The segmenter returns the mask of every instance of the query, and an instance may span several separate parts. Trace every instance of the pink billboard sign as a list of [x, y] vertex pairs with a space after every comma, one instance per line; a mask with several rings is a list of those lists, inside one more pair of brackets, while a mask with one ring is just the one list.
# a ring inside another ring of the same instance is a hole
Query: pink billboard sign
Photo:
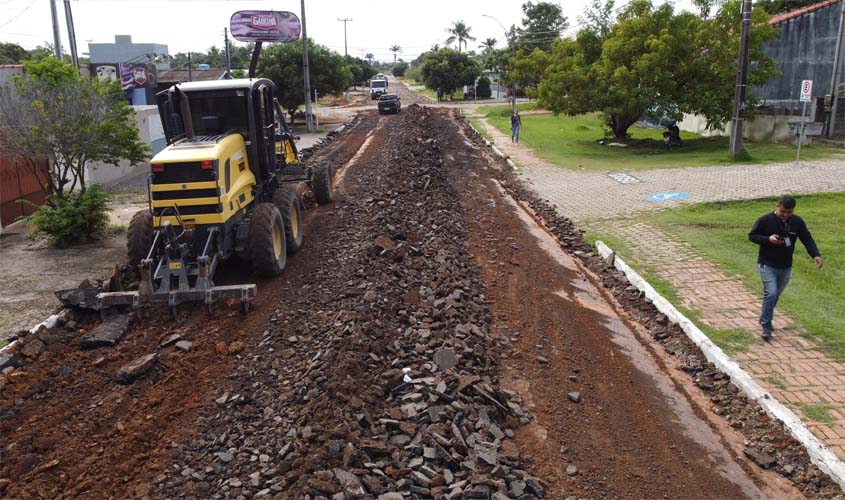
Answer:
[[301, 31], [301, 22], [293, 12], [279, 11], [238, 11], [230, 17], [230, 28], [232, 35], [236, 40], [244, 42], [293, 42], [299, 38]]

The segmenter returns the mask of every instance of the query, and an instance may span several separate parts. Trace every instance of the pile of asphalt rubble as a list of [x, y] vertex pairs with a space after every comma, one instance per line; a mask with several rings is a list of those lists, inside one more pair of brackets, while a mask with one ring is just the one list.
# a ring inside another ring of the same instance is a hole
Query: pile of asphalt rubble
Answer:
[[[592, 246], [583, 241], [583, 233], [568, 219], [559, 215], [557, 208], [522, 185], [503, 162], [499, 180], [508, 193], [531, 208], [544, 225], [558, 240], [563, 248], [572, 253], [589, 269], [600, 277], [603, 285], [634, 320], [641, 324], [666, 352], [673, 356], [682, 370], [688, 374], [698, 388], [710, 398], [712, 411], [726, 420], [745, 437], [744, 455], [762, 468], [771, 469], [788, 478], [810, 498], [842, 498], [842, 491], [830, 478], [813, 464], [803, 445], [786, 432], [782, 424], [772, 419], [758, 403], [749, 399], [730, 381], [730, 377], [719, 370], [686, 335], [678, 325], [668, 320], [649, 299], [628, 281], [625, 275], [596, 253]], [[467, 134], [479, 143], [484, 143], [483, 138], [467, 126]]]
[[412, 105], [400, 116], [402, 133], [385, 133], [382, 145], [364, 169], [349, 171], [345, 191], [336, 202], [326, 231], [336, 231], [327, 247], [318, 250], [325, 259], [309, 278], [309, 285], [290, 282], [290, 300], [274, 314], [258, 348], [242, 352], [242, 363], [233, 376], [237, 389], [216, 394], [217, 411], [201, 416], [197, 431], [202, 436], [179, 448], [177, 460], [149, 491], [152, 496], [226, 498], [266, 497], [400, 500], [404, 498], [458, 498], [531, 499], [545, 496], [544, 483], [529, 474], [513, 440], [513, 428], [530, 420], [517, 395], [498, 387], [494, 369], [499, 344], [488, 334], [491, 320], [481, 284], [471, 261], [458, 193], [449, 184], [429, 111]]

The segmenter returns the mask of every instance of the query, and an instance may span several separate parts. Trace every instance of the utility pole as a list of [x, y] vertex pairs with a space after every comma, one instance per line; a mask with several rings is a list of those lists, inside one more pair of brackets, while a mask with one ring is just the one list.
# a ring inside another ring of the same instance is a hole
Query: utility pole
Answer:
[[827, 134], [828, 139], [833, 139], [835, 131], [835, 123], [837, 111], [837, 107], [839, 94], [838, 89], [841, 82], [839, 77], [842, 73], [843, 45], [845, 42], [845, 3], [843, 1], [840, 14], [840, 22], [834, 61], [832, 78], [831, 79], [831, 112], [829, 116], [829, 124]]
[[61, 39], [60, 35], [58, 17], [57, 8], [54, 0], [49, 0], [50, 4], [51, 11], [53, 32], [54, 42], [54, 52], [56, 59], [62, 61], [62, 52]]
[[192, 52], [188, 52], [188, 82], [192, 81]]
[[345, 60], [349, 61], [348, 60], [347, 39], [347, 22], [352, 21], [352, 18], [339, 18], [336, 20], [343, 22], [344, 24], [344, 50]]
[[77, 69], [78, 72], [80, 68], [76, 42], [75, 31], [70, 2], [70, 0], [64, 0], [64, 7], [66, 19], [72, 63]]
[[749, 53], [751, 21], [752, 0], [743, 0], [742, 9], [741, 41], [738, 62], [739, 66], [733, 106], [733, 120], [730, 141], [730, 152], [731, 156], [735, 157], [739, 155], [743, 149], [743, 128], [746, 111], [746, 102], [747, 80], [749, 62], [748, 51]]
[[[515, 36], [515, 30], [512, 25], [512, 32], [513, 36], [509, 36], [508, 31], [504, 27], [500, 21], [496, 18], [490, 15], [482, 14], [483, 17], [487, 17], [493, 19], [503, 30], [505, 34], [505, 37], [511, 47], [512, 58], [515, 54], [516, 43]], [[512, 113], [515, 113], [516, 109], [516, 84], [514, 78], [512, 81]], [[499, 84], [497, 81], [497, 96], [498, 94], [498, 88]]]
[[305, 5], [305, 0], [301, 0], [302, 37], [303, 51], [304, 90], [306, 114], [306, 132], [310, 133], [313, 132], [313, 122], [311, 112], [311, 99], [310, 78], [308, 56], [308, 46], [306, 26]]
[[230, 50], [229, 45], [228, 28], [224, 27], [225, 52], [226, 59], [227, 78], [232, 79], [231, 67]]

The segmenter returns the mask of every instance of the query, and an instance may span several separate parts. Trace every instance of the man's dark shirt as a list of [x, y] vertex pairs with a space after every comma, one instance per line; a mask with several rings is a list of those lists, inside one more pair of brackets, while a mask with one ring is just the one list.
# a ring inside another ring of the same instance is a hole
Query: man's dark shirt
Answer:
[[[771, 212], [761, 217], [757, 220], [748, 236], [750, 241], [760, 245], [758, 256], [758, 264], [776, 268], [791, 268], [794, 249], [798, 239], [803, 243], [811, 257], [821, 256], [818, 249], [802, 218], [793, 214], [786, 222], [782, 222], [775, 213]], [[771, 234], [779, 234], [783, 240], [789, 239], [790, 244], [788, 247], [785, 242], [779, 245], [772, 244], [769, 240]]]

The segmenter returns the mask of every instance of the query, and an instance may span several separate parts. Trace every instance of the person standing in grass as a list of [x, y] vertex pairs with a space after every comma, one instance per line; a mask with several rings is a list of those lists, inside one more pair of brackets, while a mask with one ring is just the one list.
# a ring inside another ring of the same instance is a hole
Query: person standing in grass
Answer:
[[519, 143], [519, 135], [521, 127], [521, 118], [519, 115], [518, 110], [514, 110], [514, 112], [511, 118], [512, 142]]
[[791, 196], [783, 196], [779, 200], [775, 211], [759, 217], [748, 235], [749, 240], [759, 245], [758, 267], [763, 287], [763, 298], [760, 319], [763, 340], [767, 341], [771, 339], [774, 310], [780, 296], [791, 278], [792, 260], [796, 242], [801, 241], [818, 269], [823, 268], [823, 259], [803, 219], [793, 213], [796, 205], [796, 200]]

